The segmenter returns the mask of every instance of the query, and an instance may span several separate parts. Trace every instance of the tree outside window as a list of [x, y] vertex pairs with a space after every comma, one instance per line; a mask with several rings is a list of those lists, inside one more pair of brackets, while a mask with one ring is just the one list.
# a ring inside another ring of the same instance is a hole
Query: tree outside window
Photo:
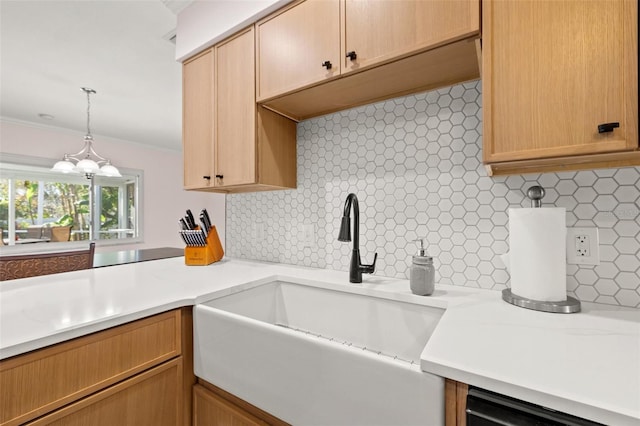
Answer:
[[[83, 176], [71, 176], [49, 171], [50, 166], [38, 168], [7, 162], [3, 157], [0, 163], [0, 227], [3, 231], [2, 239], [5, 245], [10, 245], [37, 242], [61, 241], [53, 237], [53, 228], [57, 229], [56, 235], [60, 234], [60, 227], [70, 227], [69, 235], [62, 233], [64, 241], [96, 240], [109, 240], [115, 243], [119, 240], [126, 243], [139, 238], [138, 223], [138, 195], [141, 183], [141, 173], [123, 174], [123, 178], [110, 178], [94, 177], [95, 211], [91, 211], [89, 192], [91, 183]], [[94, 236], [90, 235], [90, 221], [92, 213], [95, 221]]]

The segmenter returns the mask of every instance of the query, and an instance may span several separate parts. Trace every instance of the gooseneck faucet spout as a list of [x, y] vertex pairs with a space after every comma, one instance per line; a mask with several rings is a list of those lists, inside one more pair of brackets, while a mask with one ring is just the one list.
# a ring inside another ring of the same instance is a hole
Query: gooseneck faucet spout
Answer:
[[357, 197], [354, 193], [350, 193], [346, 199], [344, 209], [338, 240], [343, 242], [347, 242], [351, 241], [350, 226], [350, 212], [353, 205], [354, 216], [353, 236], [353, 247], [350, 265], [350, 271], [349, 275], [351, 283], [362, 283], [362, 273], [372, 274], [375, 270], [375, 265], [377, 258], [377, 253], [375, 253], [372, 265], [365, 265], [361, 264], [359, 245], [359, 205]]

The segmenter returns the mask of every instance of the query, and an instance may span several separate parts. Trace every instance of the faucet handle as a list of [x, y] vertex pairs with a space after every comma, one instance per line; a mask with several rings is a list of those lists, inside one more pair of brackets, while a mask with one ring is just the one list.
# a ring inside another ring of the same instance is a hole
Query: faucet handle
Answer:
[[375, 266], [377, 259], [377, 253], [374, 254], [374, 259], [372, 264], [368, 265], [362, 264], [364, 265], [360, 265], [361, 271], [362, 273], [366, 273], [371, 274], [375, 272]]

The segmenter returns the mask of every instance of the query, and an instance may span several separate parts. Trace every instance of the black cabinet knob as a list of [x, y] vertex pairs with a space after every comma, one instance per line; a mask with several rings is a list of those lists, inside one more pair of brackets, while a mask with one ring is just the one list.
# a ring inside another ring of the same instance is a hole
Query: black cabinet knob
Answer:
[[620, 125], [619, 122], [613, 122], [609, 123], [605, 123], [598, 125], [598, 133], [604, 133], [613, 132], [614, 128], [619, 128]]
[[354, 61], [357, 57], [357, 55], [355, 51], [351, 51], [347, 53], [345, 57], [350, 58], [351, 61]]
[[332, 67], [332, 65], [330, 61], [326, 61], [321, 64], [323, 65], [321, 66], [326, 67], [327, 70], [330, 70]]
[[222, 179], [223, 179], [223, 175], [218, 175], [220, 174], [214, 176], [217, 178]]
[[205, 179], [210, 180], [211, 178], [211, 176], [206, 175], [202, 177], [204, 178], [202, 179]]

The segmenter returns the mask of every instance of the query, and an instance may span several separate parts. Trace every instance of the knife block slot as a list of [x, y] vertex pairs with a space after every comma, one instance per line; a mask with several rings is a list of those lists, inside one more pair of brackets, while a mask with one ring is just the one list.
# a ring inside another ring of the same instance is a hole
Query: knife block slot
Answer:
[[205, 246], [189, 246], [185, 247], [185, 264], [191, 266], [205, 266], [218, 261], [225, 255], [215, 226], [212, 226], [209, 230], [207, 238], [206, 237], [207, 245]]

